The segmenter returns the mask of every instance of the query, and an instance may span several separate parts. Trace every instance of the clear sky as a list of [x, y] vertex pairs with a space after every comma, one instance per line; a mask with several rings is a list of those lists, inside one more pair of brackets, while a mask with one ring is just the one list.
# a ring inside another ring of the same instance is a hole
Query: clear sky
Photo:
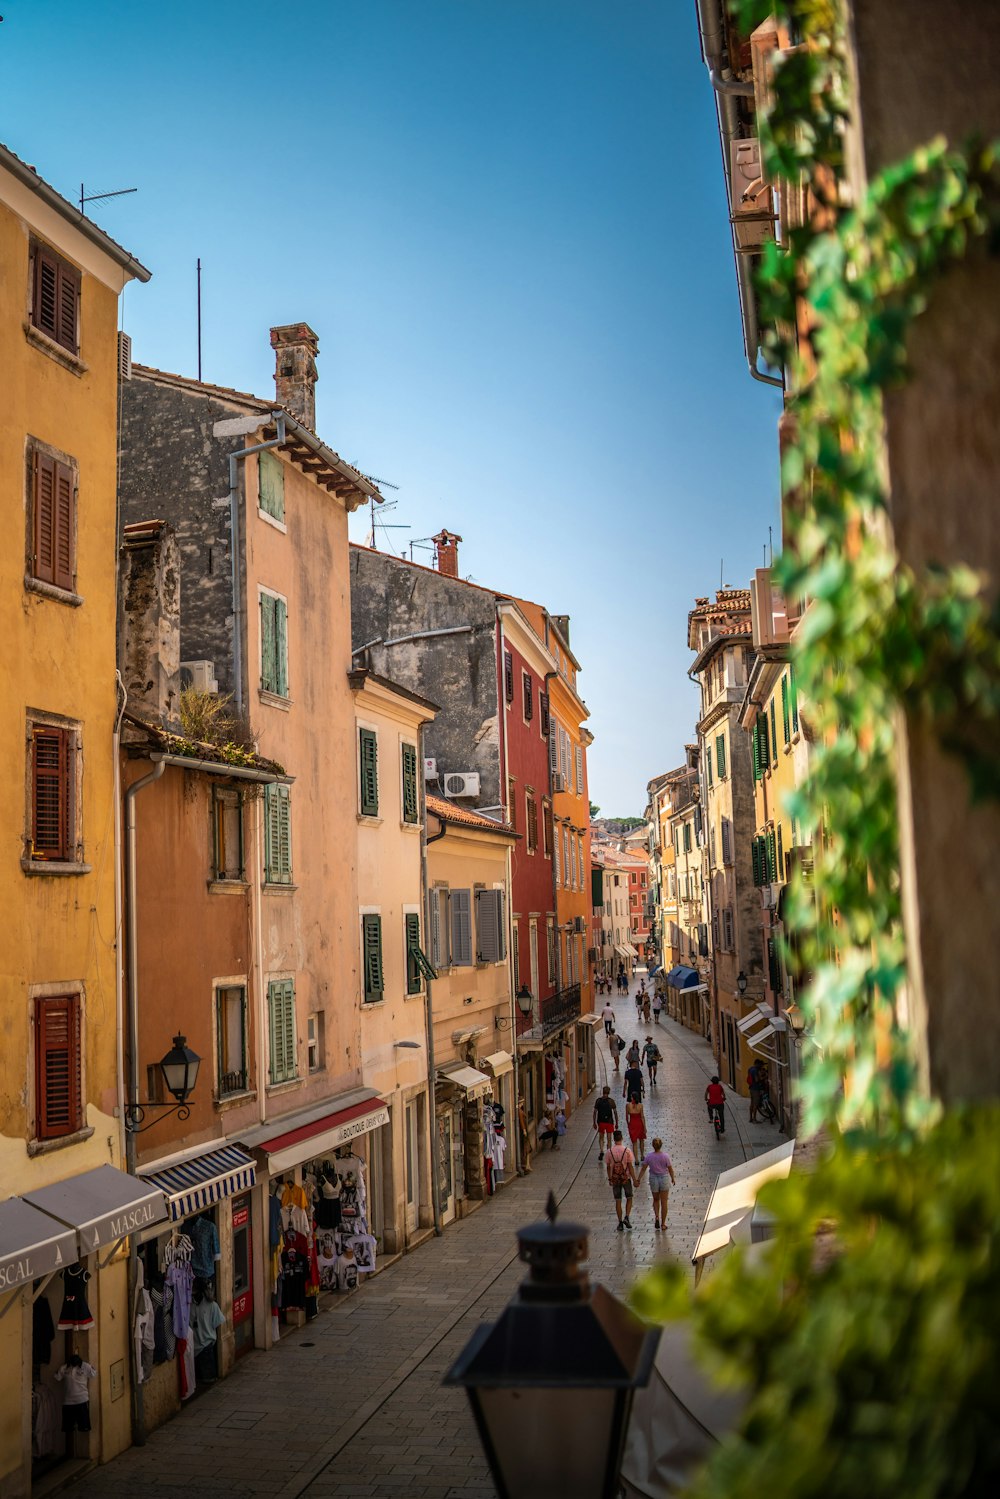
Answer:
[[[269, 326], [305, 319], [320, 335], [317, 426], [324, 439], [358, 467], [399, 487], [378, 544], [399, 551], [445, 526], [461, 534], [460, 573], [567, 613], [596, 741], [590, 755], [590, 791], [606, 816], [642, 813], [647, 779], [681, 762], [696, 717], [685, 622], [694, 595], [745, 584], [777, 523], [776, 392], [752, 381], [745, 368], [714, 103], [698, 45], [694, 0], [302, 0], [290, 7], [249, 0], [5, 0], [0, 35], [0, 138], [67, 196], [137, 186], [138, 193], [92, 207], [90, 216], [153, 270], [153, 281], [126, 290], [122, 319], [140, 363], [196, 374], [195, 259], [203, 259], [203, 378], [267, 396], [274, 388]], [[354, 540], [366, 539], [365, 512], [351, 521]]]

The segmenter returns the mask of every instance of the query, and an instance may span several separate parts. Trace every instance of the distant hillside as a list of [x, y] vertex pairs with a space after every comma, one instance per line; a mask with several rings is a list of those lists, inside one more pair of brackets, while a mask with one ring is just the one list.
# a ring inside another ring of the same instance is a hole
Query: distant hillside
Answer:
[[645, 819], [640, 817], [625, 817], [621, 818], [599, 818], [594, 821], [594, 826], [603, 830], [608, 834], [614, 836], [621, 836], [636, 829], [645, 826]]

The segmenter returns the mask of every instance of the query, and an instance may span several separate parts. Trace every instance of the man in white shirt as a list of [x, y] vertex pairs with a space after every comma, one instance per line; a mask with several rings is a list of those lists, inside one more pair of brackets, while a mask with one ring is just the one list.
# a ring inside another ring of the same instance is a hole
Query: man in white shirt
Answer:
[[62, 1431], [67, 1434], [76, 1430], [91, 1432], [88, 1381], [96, 1377], [97, 1371], [95, 1367], [83, 1361], [79, 1354], [72, 1354], [55, 1374], [55, 1379], [63, 1384], [63, 1402]]
[[606, 1036], [612, 1036], [615, 1026], [615, 1014], [609, 1000], [601, 1012], [604, 1023]]

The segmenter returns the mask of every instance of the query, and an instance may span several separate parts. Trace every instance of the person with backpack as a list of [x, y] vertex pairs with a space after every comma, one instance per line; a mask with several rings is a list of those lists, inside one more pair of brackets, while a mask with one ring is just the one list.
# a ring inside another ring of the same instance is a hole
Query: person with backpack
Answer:
[[616, 1104], [611, 1096], [610, 1086], [604, 1085], [601, 1096], [595, 1103], [593, 1114], [594, 1129], [598, 1132], [599, 1142], [598, 1162], [603, 1161], [606, 1147], [610, 1145], [614, 1129], [618, 1126], [618, 1116]]
[[662, 1058], [658, 1045], [654, 1042], [651, 1035], [647, 1035], [642, 1051], [642, 1058], [646, 1065], [649, 1076], [650, 1086], [657, 1086], [657, 1067]]
[[621, 1053], [625, 1050], [626, 1044], [624, 1038], [619, 1035], [613, 1034], [610, 1039], [611, 1054], [615, 1072], [620, 1072], [620, 1061]]
[[[631, 1149], [623, 1143], [622, 1131], [616, 1128], [613, 1133], [613, 1144], [608, 1148], [606, 1164], [607, 1175], [613, 1194], [617, 1218], [617, 1232], [623, 1232], [625, 1228], [631, 1229], [630, 1217], [635, 1179], [635, 1160]], [[625, 1202], [625, 1211], [623, 1216], [623, 1194]]]

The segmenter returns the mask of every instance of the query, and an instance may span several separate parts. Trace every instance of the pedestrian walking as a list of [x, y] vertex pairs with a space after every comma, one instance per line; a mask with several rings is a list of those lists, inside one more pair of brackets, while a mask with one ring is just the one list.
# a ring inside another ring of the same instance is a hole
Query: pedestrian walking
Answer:
[[557, 1137], [554, 1149], [559, 1149], [559, 1142], [565, 1134], [567, 1129], [566, 1116], [562, 1106], [557, 1108], [555, 1116], [555, 1125]]
[[635, 1001], [637, 1014], [637, 1021], [641, 1020], [643, 1004], [643, 995], [641, 991], [638, 991], [635, 997]]
[[601, 1013], [604, 1025], [606, 1036], [612, 1036], [615, 1028], [615, 1013], [609, 1000], [605, 1005]]
[[530, 1164], [531, 1152], [527, 1118], [524, 1099], [522, 1095], [518, 1098], [517, 1117], [522, 1172], [530, 1173], [532, 1169]]
[[756, 1122], [758, 1110], [767, 1087], [767, 1072], [762, 1062], [755, 1060], [748, 1070], [747, 1079], [749, 1091], [749, 1122]]
[[676, 1179], [670, 1156], [664, 1151], [662, 1139], [654, 1136], [651, 1151], [644, 1156], [637, 1180], [637, 1185], [641, 1185], [642, 1178], [649, 1170], [650, 1186], [653, 1203], [655, 1229], [662, 1230], [666, 1228], [669, 1192], [668, 1179], [671, 1185], [676, 1185]]
[[663, 1005], [663, 996], [658, 990], [654, 995], [652, 1008], [654, 1023], [658, 1025], [660, 1022], [660, 1016]]
[[605, 1084], [602, 1090], [602, 1094], [595, 1103], [593, 1114], [594, 1129], [598, 1134], [599, 1152], [598, 1161], [603, 1161], [606, 1148], [610, 1146], [614, 1129], [618, 1128], [618, 1116], [617, 1107], [611, 1095], [611, 1088]]
[[620, 1061], [621, 1053], [625, 1050], [626, 1044], [624, 1038], [613, 1034], [610, 1040], [611, 1053], [615, 1071], [620, 1072]]
[[642, 1049], [642, 1058], [648, 1070], [650, 1086], [657, 1086], [657, 1070], [658, 1064], [662, 1059], [662, 1055], [651, 1035], [647, 1035], [645, 1043]]
[[651, 1004], [649, 996], [645, 995], [643, 999], [642, 1014], [643, 1021], [646, 1025], [650, 1024], [651, 1018]]
[[642, 1059], [640, 1046], [637, 1038], [634, 1038], [628, 1050], [626, 1060], [629, 1065], [634, 1066], [640, 1066]]
[[[621, 1129], [613, 1131], [613, 1142], [607, 1153], [606, 1170], [609, 1183], [612, 1188], [618, 1222], [616, 1231], [621, 1232], [626, 1228], [631, 1229], [630, 1215], [634, 1193], [635, 1173], [635, 1160], [632, 1150], [624, 1144]], [[623, 1216], [623, 1195], [625, 1202], [625, 1210]]]
[[626, 1122], [630, 1140], [640, 1156], [645, 1153], [644, 1149], [647, 1131], [643, 1105], [639, 1093], [632, 1093], [626, 1106]]
[[628, 1100], [633, 1094], [641, 1098], [645, 1091], [645, 1085], [641, 1068], [638, 1063], [630, 1064], [626, 1069], [624, 1076], [623, 1098]]

